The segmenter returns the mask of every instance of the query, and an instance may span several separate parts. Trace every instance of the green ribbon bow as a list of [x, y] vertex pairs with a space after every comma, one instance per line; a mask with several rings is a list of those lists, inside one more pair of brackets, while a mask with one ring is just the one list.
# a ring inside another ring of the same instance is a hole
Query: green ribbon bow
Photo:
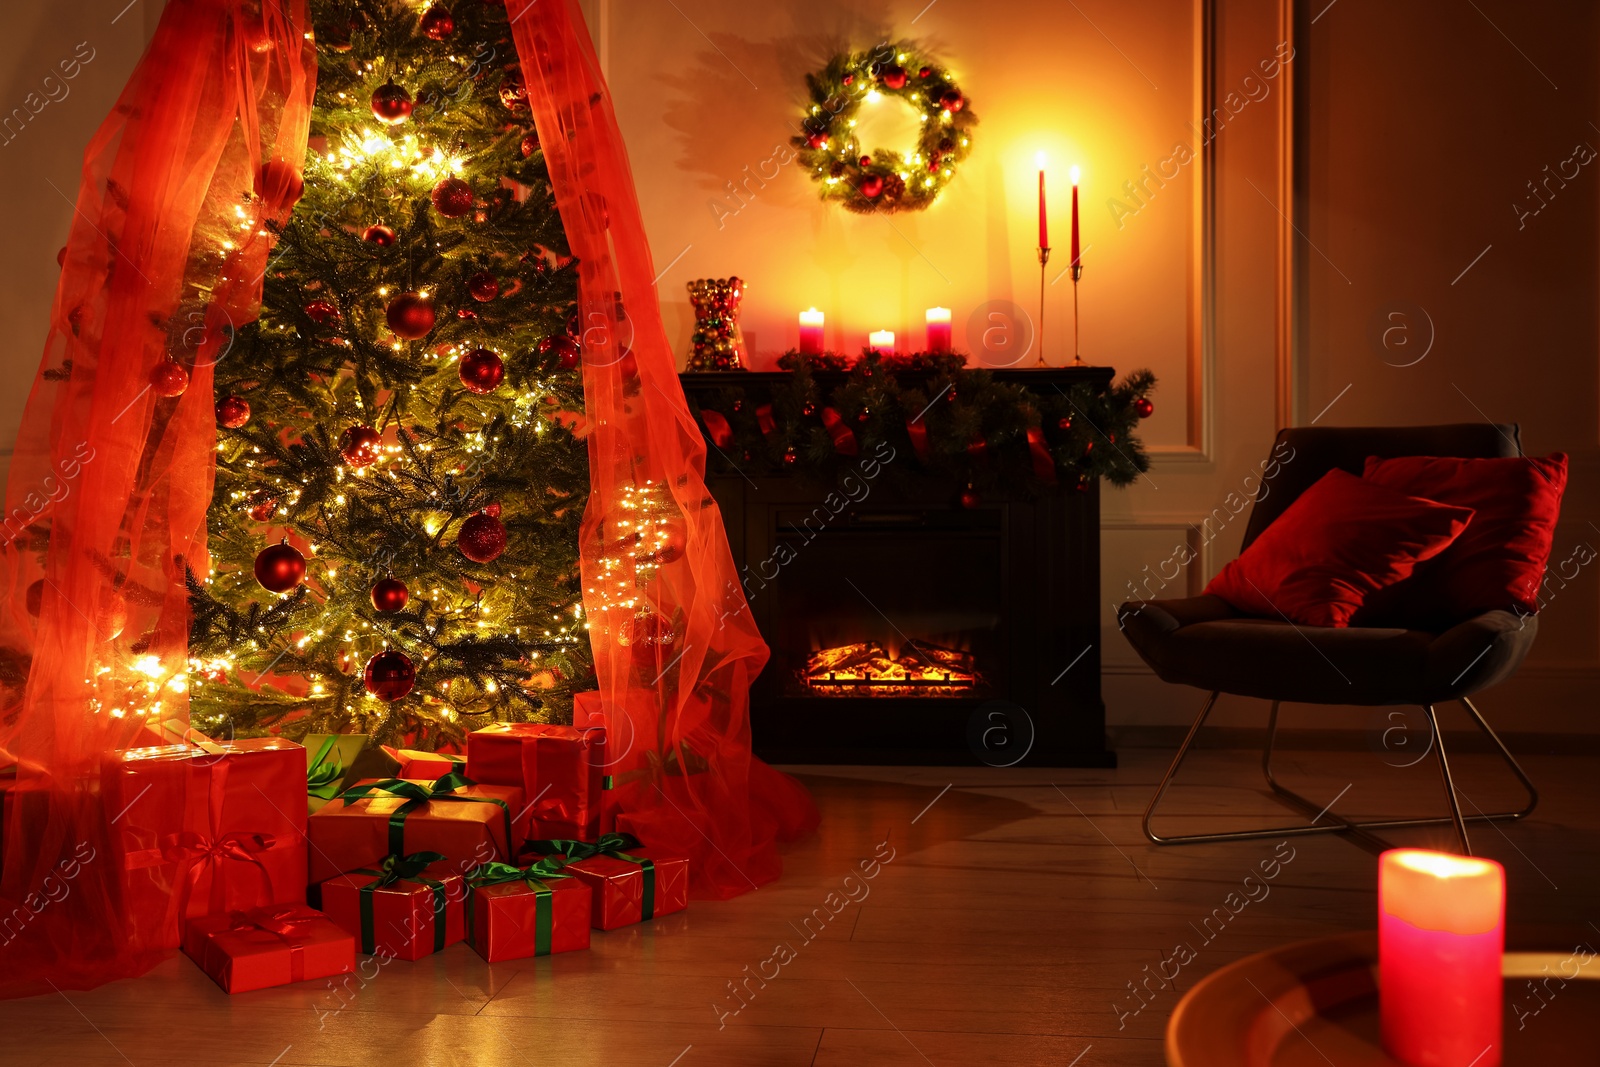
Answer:
[[404, 880], [426, 885], [432, 889], [434, 917], [434, 952], [442, 951], [445, 946], [447, 927], [446, 917], [447, 901], [446, 889], [442, 882], [420, 876], [429, 865], [446, 860], [443, 854], [425, 851], [403, 856], [392, 853], [383, 860], [380, 870], [358, 869], [355, 874], [374, 875], [375, 879], [359, 890], [362, 951], [369, 954], [376, 952], [374, 904], [376, 891]]
[[459, 772], [452, 772], [434, 781], [430, 788], [415, 782], [390, 778], [371, 784], [353, 787], [340, 795], [345, 804], [352, 804], [376, 792], [406, 798], [406, 802], [390, 815], [388, 825], [388, 852], [394, 855], [404, 855], [404, 823], [409, 815], [432, 801], [489, 803], [497, 805], [502, 810], [507, 848], [512, 842], [512, 824], [509, 806], [500, 798], [459, 795], [456, 791], [477, 784]]
[[[338, 757], [335, 745], [336, 738], [330, 734], [322, 745], [307, 772], [308, 796], [315, 797], [325, 801], [331, 801], [339, 792], [339, 785], [345, 773], [345, 769]], [[334, 754], [332, 760], [328, 759], [330, 752]]]
[[641, 907], [641, 922], [653, 919], [656, 884], [656, 870], [653, 860], [628, 854], [627, 850], [641, 847], [637, 838], [625, 833], [603, 834], [595, 843], [561, 839], [528, 840], [527, 846], [534, 851], [543, 854], [558, 853], [565, 854], [569, 863], [598, 856], [605, 856], [636, 864], [641, 868], [643, 884]]
[[[572, 877], [560, 872], [566, 862], [552, 858], [544, 858], [524, 868], [497, 861], [481, 865], [467, 875], [466, 882], [474, 889], [486, 886], [521, 881], [535, 894], [535, 955], [547, 955], [551, 953], [553, 930], [553, 892], [546, 882]], [[473, 910], [476, 893], [469, 892], [467, 902], [469, 929], [475, 930]]]

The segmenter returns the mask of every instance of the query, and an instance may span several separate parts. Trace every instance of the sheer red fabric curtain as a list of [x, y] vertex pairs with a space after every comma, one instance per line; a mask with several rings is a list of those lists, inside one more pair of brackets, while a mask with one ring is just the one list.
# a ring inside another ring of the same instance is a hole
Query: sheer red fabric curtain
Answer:
[[[508, 8], [530, 101], [571, 252], [578, 260], [591, 494], [582, 529], [584, 599], [625, 827], [649, 842], [691, 855], [697, 895], [723, 897], [749, 891], [779, 875], [777, 840], [798, 836], [816, 826], [816, 809], [802, 786], [750, 755], [748, 690], [768, 653], [750, 615], [718, 512], [704, 483], [705, 445], [684, 398], [660, 314], [653, 266], [625, 147], [577, 0], [509, 0]], [[649, 533], [663, 546], [646, 569], [636, 566], [642, 514], [654, 518]]]
[[[87, 986], [143, 970], [160, 955], [147, 936], [161, 918], [122, 907], [106, 835], [120, 813], [103, 810], [98, 791], [98, 763], [109, 751], [173, 739], [186, 729], [187, 602], [184, 564], [206, 573], [205, 529], [215, 437], [211, 367], [227, 356], [232, 329], [256, 317], [272, 239], [262, 223], [286, 217], [297, 196], [316, 73], [305, 0], [170, 0], [147, 53], [88, 148], [45, 349], [9, 470], [3, 525], [6, 608], [0, 616], [0, 741], [17, 776], [6, 801], [0, 898], [0, 990], [10, 994]], [[152, 384], [152, 372], [171, 360], [189, 380], [181, 395]]]

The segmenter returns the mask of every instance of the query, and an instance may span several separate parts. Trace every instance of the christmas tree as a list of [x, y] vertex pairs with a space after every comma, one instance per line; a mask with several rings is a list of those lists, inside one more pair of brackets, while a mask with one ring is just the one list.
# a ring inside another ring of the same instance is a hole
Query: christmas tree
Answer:
[[433, 748], [495, 720], [564, 720], [573, 689], [592, 685], [578, 568], [579, 526], [589, 488], [584, 443], [575, 273], [527, 104], [505, 6], [474, 2], [421, 10], [382, 0], [319, 0], [312, 5], [319, 76], [300, 201], [275, 233], [258, 320], [237, 327], [215, 373], [218, 427], [215, 488], [208, 519], [209, 573], [191, 572], [190, 705], [196, 726], [213, 734], [356, 732]]

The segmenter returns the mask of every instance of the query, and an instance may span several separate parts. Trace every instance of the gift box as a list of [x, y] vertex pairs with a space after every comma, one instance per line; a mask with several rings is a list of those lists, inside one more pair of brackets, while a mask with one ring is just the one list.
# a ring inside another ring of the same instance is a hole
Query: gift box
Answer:
[[353, 766], [370, 740], [363, 734], [313, 734], [304, 737], [302, 744], [306, 754], [308, 813], [315, 812], [338, 795], [344, 789]]
[[590, 945], [592, 893], [584, 884], [562, 873], [560, 861], [546, 860], [523, 867], [500, 863], [488, 864], [469, 875], [468, 924], [470, 944], [486, 961], [493, 962], [585, 949]]
[[147, 947], [172, 948], [181, 945], [183, 921], [304, 899], [306, 868], [306, 762], [301, 746], [285, 740], [263, 738], [216, 744], [162, 746], [114, 752], [102, 767], [102, 789], [109, 826], [110, 860], [120, 881], [122, 914], [131, 918]]
[[468, 778], [466, 757], [458, 754], [441, 753], [412, 749], [396, 749], [395, 753], [399, 764], [399, 772], [392, 776], [400, 778], [435, 780], [449, 774], [456, 773]]
[[461, 875], [452, 871], [444, 856], [434, 851], [403, 856], [388, 856], [379, 868], [366, 868], [333, 878], [321, 884], [322, 910], [326, 917], [356, 937], [361, 952], [412, 961], [465, 939], [465, 885]]
[[592, 895], [591, 919], [596, 929], [609, 930], [683, 910], [687, 907], [689, 884], [689, 860], [664, 850], [640, 847], [637, 839], [625, 834], [612, 834], [593, 842], [550, 840], [529, 842], [531, 852], [567, 861], [561, 870], [589, 887]]
[[349, 973], [355, 968], [355, 938], [348, 932], [304, 904], [286, 904], [227, 915], [208, 916], [189, 922], [184, 933], [183, 951], [229, 994]]
[[513, 819], [523, 810], [522, 790], [510, 787], [473, 784], [453, 774], [436, 782], [396, 779], [359, 783], [309, 818], [310, 881], [319, 884], [348, 871], [379, 866], [385, 856], [434, 851], [442, 855], [460, 872], [484, 863], [511, 857], [515, 842]]
[[498, 723], [467, 735], [467, 776], [478, 782], [519, 787], [528, 799], [528, 812], [519, 830], [526, 839], [593, 839], [600, 836], [601, 810], [606, 761], [606, 730], [602, 727], [580, 728], [533, 723]]

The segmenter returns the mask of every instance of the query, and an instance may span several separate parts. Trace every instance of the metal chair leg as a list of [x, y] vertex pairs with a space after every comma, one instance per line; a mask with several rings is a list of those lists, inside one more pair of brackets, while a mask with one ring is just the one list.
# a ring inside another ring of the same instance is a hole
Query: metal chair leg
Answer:
[[[1436, 745], [1451, 816], [1354, 821], [1336, 814], [1280, 784], [1271, 771], [1279, 720], [1280, 702], [1273, 702], [1269, 716], [1268, 731], [1262, 758], [1262, 772], [1268, 786], [1282, 799], [1314, 816], [1311, 824], [1227, 832], [1161, 836], [1150, 830], [1153, 815], [1219, 697], [1219, 692], [1211, 693], [1145, 810], [1142, 825], [1145, 836], [1155, 844], [1176, 844], [1242, 840], [1327, 833], [1454, 825], [1465, 853], [1470, 854], [1465, 822], [1521, 819], [1533, 811], [1538, 801], [1538, 792], [1513, 756], [1473, 705], [1463, 697], [1461, 701], [1476, 725], [1487, 734], [1530, 797], [1528, 804], [1518, 811], [1486, 813], [1465, 816], [1461, 813], [1433, 706], [1423, 706]], [[1331, 821], [1318, 825], [1324, 817]]]

